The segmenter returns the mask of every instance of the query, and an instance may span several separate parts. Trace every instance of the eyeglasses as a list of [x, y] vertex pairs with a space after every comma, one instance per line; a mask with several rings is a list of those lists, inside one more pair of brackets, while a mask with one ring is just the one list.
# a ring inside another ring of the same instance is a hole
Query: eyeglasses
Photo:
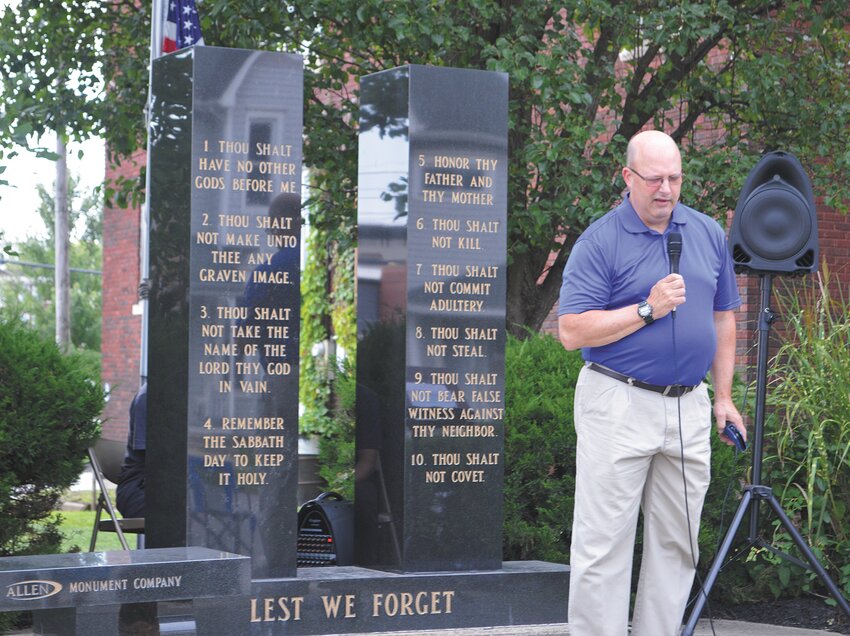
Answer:
[[629, 170], [644, 181], [649, 188], [654, 189], [659, 188], [666, 179], [671, 186], [678, 186], [682, 181], [683, 177], [682, 173], [671, 175], [664, 177], [645, 177], [632, 168], [627, 166]]

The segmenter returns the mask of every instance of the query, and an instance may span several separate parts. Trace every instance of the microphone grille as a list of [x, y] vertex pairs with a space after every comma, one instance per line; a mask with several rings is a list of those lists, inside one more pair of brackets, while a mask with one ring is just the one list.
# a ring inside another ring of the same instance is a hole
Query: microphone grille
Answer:
[[682, 237], [680, 233], [676, 232], [672, 232], [668, 234], [667, 243], [668, 253], [677, 255], [681, 254], [682, 248]]

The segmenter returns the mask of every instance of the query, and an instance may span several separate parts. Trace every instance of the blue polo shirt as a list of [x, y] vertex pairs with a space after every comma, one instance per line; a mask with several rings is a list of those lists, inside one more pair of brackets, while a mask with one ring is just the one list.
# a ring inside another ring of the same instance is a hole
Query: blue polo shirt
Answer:
[[[668, 315], [611, 344], [582, 349], [583, 358], [649, 383], [660, 385], [676, 384], [697, 385], [710, 369], [716, 350], [716, 336], [713, 312], [731, 310], [741, 305], [732, 262], [723, 228], [713, 219], [679, 203], [673, 210], [671, 222], [663, 235], [646, 227], [627, 198], [620, 205], [590, 225], [575, 243], [564, 271], [558, 315], [577, 314], [592, 310], [609, 310], [635, 304], [647, 298], [653, 285], [670, 273], [666, 239], [670, 232], [682, 233], [682, 245], [679, 272], [686, 282], [686, 302], [678, 307], [675, 321]], [[677, 364], [674, 364], [674, 329]]]

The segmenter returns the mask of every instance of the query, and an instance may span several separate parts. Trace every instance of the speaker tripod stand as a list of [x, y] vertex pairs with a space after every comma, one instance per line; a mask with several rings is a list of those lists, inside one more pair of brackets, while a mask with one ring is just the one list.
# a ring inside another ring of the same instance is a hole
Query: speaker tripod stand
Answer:
[[[760, 306], [757, 369], [757, 382], [754, 438], [751, 442], [753, 450], [752, 483], [744, 488], [740, 504], [704, 581], [703, 589], [699, 593], [687, 623], [682, 632], [682, 636], [692, 636], [697, 623], [720, 571], [725, 564], [734, 539], [746, 513], [750, 512], [748, 534], [745, 544], [728, 559], [733, 560], [753, 547], [762, 547], [815, 572], [846, 615], [850, 618], [850, 606], [839, 589], [819, 562], [801, 534], [794, 526], [769, 487], [761, 484], [762, 455], [769, 333], [770, 327], [778, 316], [769, 308], [772, 283], [772, 273], [762, 273], [760, 283], [761, 302]], [[807, 563], [780, 552], [768, 544], [759, 535], [759, 508], [762, 501], [766, 502], [791, 537], [794, 543], [805, 558]]]

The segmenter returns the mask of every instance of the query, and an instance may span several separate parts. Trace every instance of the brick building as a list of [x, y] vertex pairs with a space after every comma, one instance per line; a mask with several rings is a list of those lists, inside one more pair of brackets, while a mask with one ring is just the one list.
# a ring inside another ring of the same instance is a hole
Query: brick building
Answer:
[[[105, 207], [103, 235], [102, 320], [102, 379], [109, 389], [109, 397], [104, 413], [104, 437], [124, 440], [129, 423], [128, 408], [140, 383], [141, 317], [138, 302], [138, 288], [140, 281], [140, 228], [141, 210], [137, 208], [125, 208]], [[116, 167], [107, 165], [106, 179], [137, 178], [145, 160], [145, 153], [142, 149]]]

